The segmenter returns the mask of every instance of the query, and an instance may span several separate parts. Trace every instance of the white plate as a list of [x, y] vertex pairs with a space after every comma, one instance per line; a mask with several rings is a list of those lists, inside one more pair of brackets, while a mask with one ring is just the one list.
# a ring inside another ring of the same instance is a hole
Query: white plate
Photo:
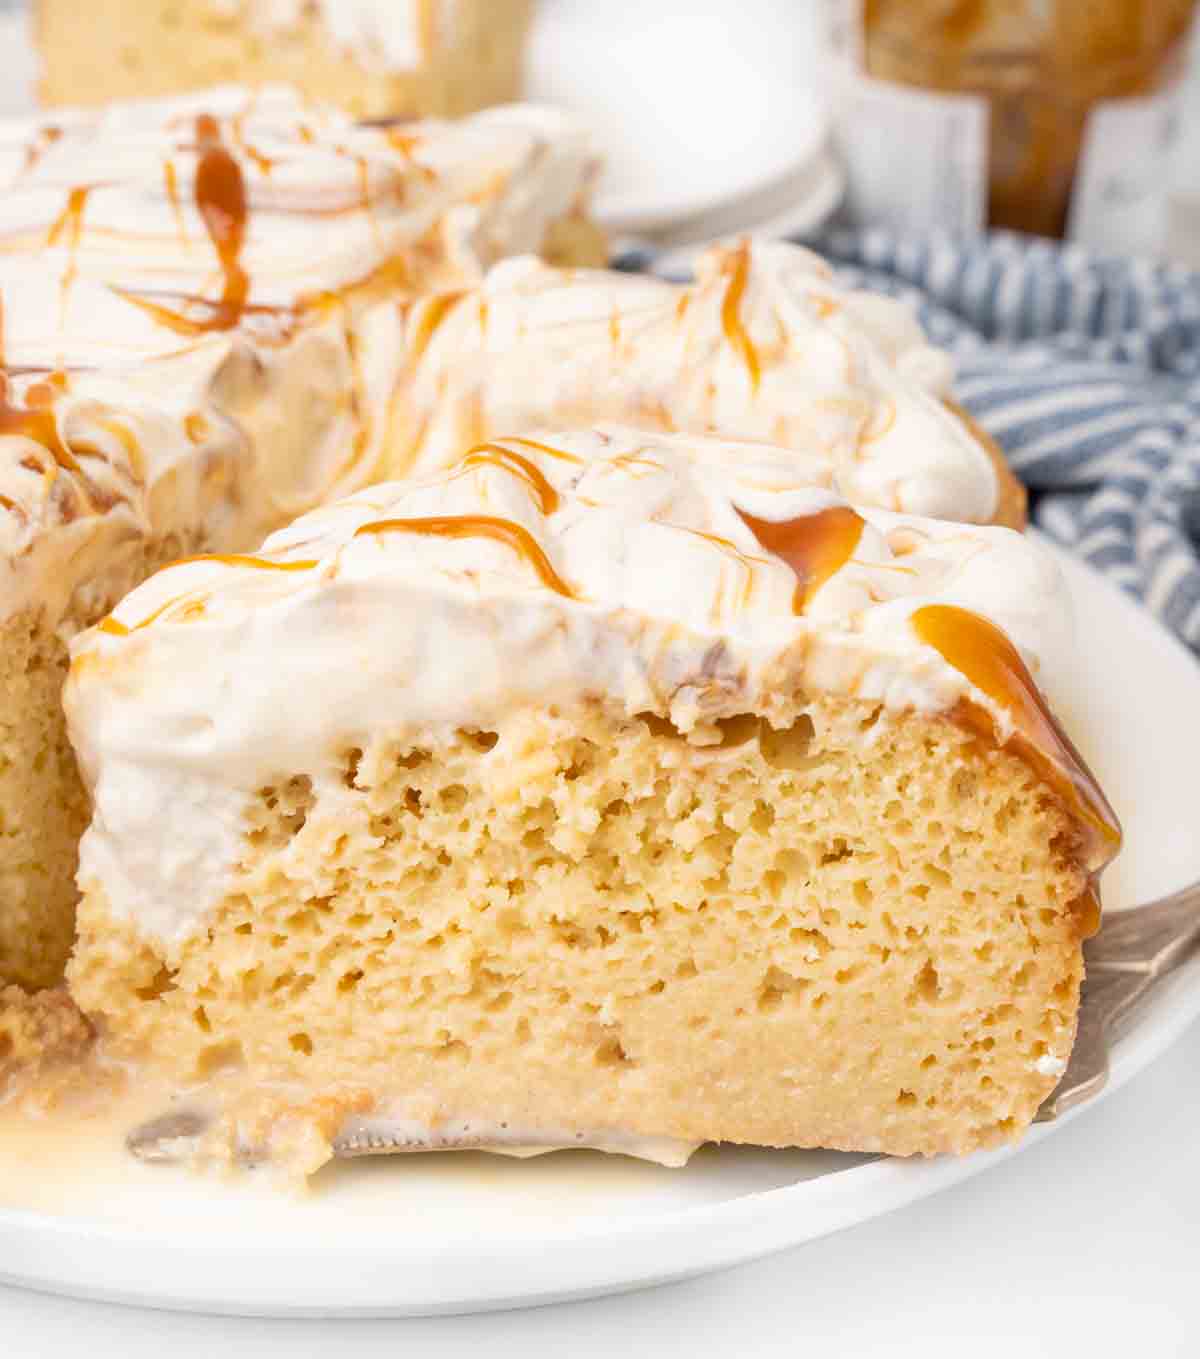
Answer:
[[[295, 1316], [403, 1315], [492, 1309], [595, 1295], [677, 1279], [748, 1260], [837, 1231], [934, 1193], [996, 1164], [1020, 1147], [966, 1158], [908, 1162], [817, 1153], [706, 1149], [680, 1172], [574, 1151], [524, 1163], [464, 1154], [360, 1162], [331, 1168], [308, 1198], [281, 1198], [257, 1184], [229, 1185], [120, 1161], [99, 1177], [18, 1175], [0, 1203], [0, 1280], [69, 1294], [173, 1308]], [[1145, 613], [1089, 570], [1063, 557], [1079, 615], [1078, 672], [1064, 693], [1070, 719], [1126, 821], [1127, 847], [1106, 885], [1110, 905], [1130, 905], [1200, 877], [1200, 840], [1184, 809], [1194, 807], [1194, 773], [1200, 766], [1200, 671], [1191, 657]], [[1181, 970], [1116, 1052], [1111, 1090], [1122, 1084], [1164, 1050], [1200, 1012], [1200, 958]], [[1061, 1123], [1035, 1128], [1022, 1146], [1052, 1135]], [[1095, 1100], [1075, 1115], [1102, 1116]]]
[[621, 231], [656, 230], [760, 192], [811, 165], [826, 145], [828, 126], [816, 77], [816, 12], [791, 0], [739, 0], [739, 4], [698, 6], [678, 0], [543, 0], [530, 44], [527, 85], [531, 97], [567, 104], [586, 114], [597, 130], [597, 142], [608, 162], [594, 210], [608, 228]]

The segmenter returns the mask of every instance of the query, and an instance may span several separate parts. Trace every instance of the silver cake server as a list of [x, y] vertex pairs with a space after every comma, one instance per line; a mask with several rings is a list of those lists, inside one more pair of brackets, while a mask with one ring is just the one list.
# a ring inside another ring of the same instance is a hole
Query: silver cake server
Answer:
[[1155, 902], [1104, 917], [1101, 929], [1084, 947], [1087, 976], [1084, 983], [1077, 1036], [1068, 1065], [1058, 1086], [1041, 1106], [1036, 1121], [1049, 1122], [1098, 1094], [1109, 1080], [1109, 1045], [1123, 1033], [1164, 978], [1183, 961], [1200, 938], [1200, 881]]

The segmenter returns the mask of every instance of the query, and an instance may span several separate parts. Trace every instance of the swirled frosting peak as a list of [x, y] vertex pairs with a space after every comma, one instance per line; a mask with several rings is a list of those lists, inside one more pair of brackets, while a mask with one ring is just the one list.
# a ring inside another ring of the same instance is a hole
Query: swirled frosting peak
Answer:
[[907, 306], [841, 285], [821, 258], [798, 246], [746, 240], [702, 255], [694, 284], [678, 285], [645, 276], [595, 270], [555, 270], [533, 259], [511, 260], [494, 267], [481, 287], [457, 299], [431, 298], [411, 309], [406, 333], [403, 420], [392, 470], [398, 473], [446, 465], [467, 442], [539, 423], [569, 425], [612, 419], [659, 431], [713, 432], [777, 442], [830, 461], [839, 490], [854, 501], [971, 523], [997, 519], [1004, 475], [975, 434], [946, 402], [952, 372], [949, 356], [929, 344]]

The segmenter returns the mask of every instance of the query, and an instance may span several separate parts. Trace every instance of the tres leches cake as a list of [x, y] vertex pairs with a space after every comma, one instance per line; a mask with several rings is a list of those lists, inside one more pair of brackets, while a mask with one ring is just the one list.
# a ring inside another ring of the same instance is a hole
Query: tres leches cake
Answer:
[[618, 421], [661, 432], [709, 433], [771, 441], [830, 458], [842, 493], [855, 502], [953, 520], [1024, 526], [1025, 495], [994, 443], [950, 399], [952, 364], [947, 353], [930, 345], [909, 308], [896, 300], [845, 287], [820, 257], [794, 244], [744, 241], [711, 249], [700, 257], [694, 283], [674, 284], [649, 276], [601, 270], [555, 268], [533, 259], [513, 259], [495, 266], [478, 289], [427, 297], [409, 309], [403, 350], [400, 406], [390, 468], [396, 476], [447, 466], [470, 444], [516, 430]]
[[497, 440], [426, 480], [377, 486], [306, 515], [251, 555], [201, 558], [161, 570], [75, 643], [65, 708], [95, 810], [81, 850], [79, 935], [68, 984], [112, 1056], [169, 1070], [194, 1153], [286, 1158], [311, 1171], [331, 1154], [388, 1147], [594, 1145], [678, 1163], [703, 1140], [910, 1153], [964, 1152], [1021, 1133], [1065, 1066], [1076, 1027], [1084, 938], [1096, 925], [1095, 877], [1120, 843], [1115, 817], [1038, 690], [1067, 647], [1064, 584], [1037, 544], [1006, 528], [954, 524], [846, 502], [828, 460], [766, 445], [609, 428]]
[[595, 165], [584, 138], [568, 116], [533, 108], [496, 109], [456, 124], [366, 127], [278, 88], [258, 93], [227, 87], [194, 97], [0, 123], [0, 610], [4, 631], [0, 702], [4, 758], [0, 765], [0, 980], [43, 986], [60, 978], [73, 933], [75, 847], [87, 814], [58, 704], [70, 635], [104, 616], [124, 593], [162, 562], [200, 550], [245, 551], [300, 512], [379, 477], [390, 436], [400, 370], [396, 299], [433, 286], [470, 286], [500, 256], [573, 240]]
[[46, 104], [92, 104], [130, 96], [180, 93], [230, 81], [250, 83], [286, 82], [363, 118], [424, 115], [456, 116], [519, 97], [523, 52], [534, 0], [92, 0], [84, 7], [70, 0], [34, 0], [36, 33], [43, 67], [39, 93]]

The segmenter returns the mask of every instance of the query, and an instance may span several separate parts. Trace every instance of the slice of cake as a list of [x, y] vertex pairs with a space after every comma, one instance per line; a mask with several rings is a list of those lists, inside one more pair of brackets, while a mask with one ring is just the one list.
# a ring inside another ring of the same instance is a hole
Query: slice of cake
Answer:
[[516, 98], [520, 93], [523, 51], [533, 8], [532, 0], [90, 0], [86, 7], [68, 0], [34, 0], [36, 33], [42, 60], [41, 99], [47, 104], [93, 104], [117, 98], [184, 92], [234, 80], [251, 84], [283, 81], [365, 118], [426, 115], [455, 116]]
[[426, 481], [378, 486], [305, 516], [250, 557], [209, 557], [162, 570], [75, 644], [65, 706], [95, 810], [82, 846], [80, 932], [68, 983], [115, 1057], [167, 1067], [192, 1125], [246, 1158], [295, 1153], [309, 1170], [337, 1148], [585, 1144], [676, 1160], [702, 1140], [908, 1153], [962, 1152], [1020, 1134], [1064, 1067], [1076, 1028], [1083, 937], [1096, 926], [1095, 877], [1120, 842], [1116, 819], [1035, 684], [1067, 645], [1064, 585], [1038, 546], [1009, 529], [958, 525], [849, 504], [832, 490], [829, 461], [769, 446], [607, 429], [495, 441]]
[[469, 285], [503, 253], [534, 248], [579, 217], [594, 166], [573, 122], [545, 110], [497, 110], [459, 124], [416, 124], [404, 133], [365, 127], [280, 89], [254, 94], [227, 88], [192, 99], [115, 106], [104, 112], [0, 124], [0, 469], [0, 555], [3, 559], [0, 799], [0, 979], [41, 986], [59, 979], [73, 933], [75, 846], [87, 815], [58, 705], [69, 636], [103, 616], [147, 571], [187, 552], [247, 550], [297, 513], [378, 477], [390, 436], [399, 370], [396, 299], [435, 284]]
[[406, 329], [399, 423], [391, 467], [396, 476], [445, 466], [471, 443], [516, 430], [617, 420], [660, 432], [682, 431], [769, 440], [832, 459], [840, 491], [855, 502], [962, 521], [1024, 526], [1024, 493], [994, 443], [949, 400], [953, 366], [948, 355], [930, 345], [909, 309], [899, 302], [839, 285], [825, 261], [803, 248], [781, 243], [743, 241], [702, 255], [694, 284], [679, 285], [627, 273], [549, 268], [535, 260], [512, 260], [493, 268], [483, 285], [457, 298], [438, 294], [411, 307]]

